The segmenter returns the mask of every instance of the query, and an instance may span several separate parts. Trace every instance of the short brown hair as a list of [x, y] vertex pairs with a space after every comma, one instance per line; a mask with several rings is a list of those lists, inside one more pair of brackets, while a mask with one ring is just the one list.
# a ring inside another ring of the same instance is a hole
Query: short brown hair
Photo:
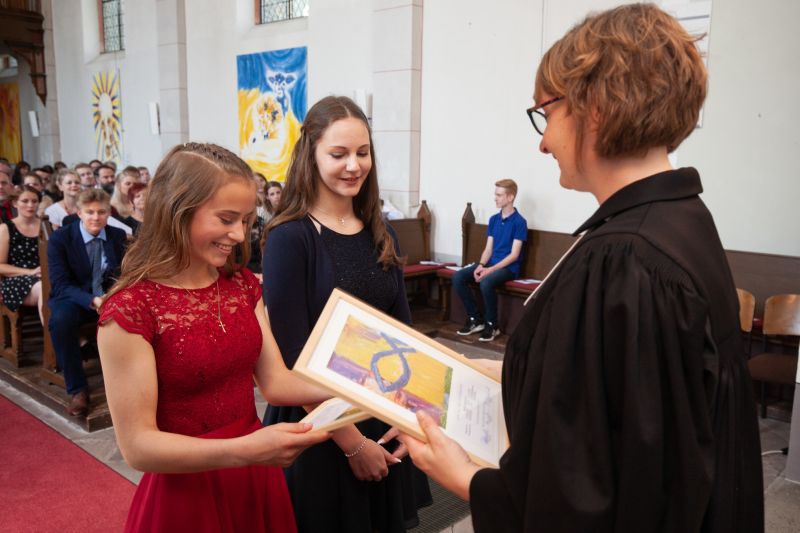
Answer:
[[103, 189], [89, 188], [80, 193], [77, 199], [77, 204], [80, 209], [86, 204], [98, 202], [110, 206], [110, 197]]
[[504, 188], [509, 193], [515, 197], [517, 197], [518, 187], [515, 181], [511, 179], [506, 178], [495, 182], [495, 186]]
[[666, 146], [670, 153], [695, 129], [707, 89], [707, 73], [696, 45], [697, 37], [690, 36], [677, 20], [654, 5], [646, 4], [630, 4], [589, 16], [553, 45], [542, 58], [536, 77], [535, 99], [540, 102], [543, 92], [552, 97], [563, 96], [576, 122], [576, 148], [580, 150], [590, 116], [599, 116], [595, 151], [605, 158], [642, 154], [652, 147]]

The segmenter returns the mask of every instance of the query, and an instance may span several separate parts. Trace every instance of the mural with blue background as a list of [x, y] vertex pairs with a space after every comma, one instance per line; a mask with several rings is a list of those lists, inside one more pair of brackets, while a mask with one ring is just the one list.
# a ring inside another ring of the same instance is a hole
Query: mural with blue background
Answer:
[[262, 173], [267, 180], [284, 181], [293, 148], [300, 135], [300, 129], [307, 110], [307, 47], [294, 48], [237, 56], [239, 131], [239, 145], [240, 155], [254, 171]]

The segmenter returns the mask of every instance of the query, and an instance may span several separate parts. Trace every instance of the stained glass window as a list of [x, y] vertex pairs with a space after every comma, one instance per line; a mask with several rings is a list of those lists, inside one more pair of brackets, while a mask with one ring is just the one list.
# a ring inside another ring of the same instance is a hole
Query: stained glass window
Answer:
[[101, 0], [100, 2], [102, 21], [102, 29], [104, 52], [114, 52], [124, 50], [124, 35], [123, 14], [124, 0]]
[[309, 12], [309, 0], [258, 0], [259, 14], [260, 15], [258, 23], [262, 24], [286, 20], [303, 17], [307, 17]]

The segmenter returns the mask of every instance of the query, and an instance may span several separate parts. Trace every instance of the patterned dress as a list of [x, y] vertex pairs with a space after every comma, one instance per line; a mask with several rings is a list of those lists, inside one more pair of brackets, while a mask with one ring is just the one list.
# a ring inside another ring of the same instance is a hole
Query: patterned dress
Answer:
[[[9, 246], [7, 264], [21, 268], [32, 269], [39, 267], [38, 238], [25, 236], [18, 230], [12, 221], [6, 221], [9, 233]], [[21, 275], [19, 276], [5, 277], [2, 281], [2, 291], [3, 303], [14, 312], [21, 306], [24, 299], [30, 292], [34, 284], [41, 280], [40, 276]]]

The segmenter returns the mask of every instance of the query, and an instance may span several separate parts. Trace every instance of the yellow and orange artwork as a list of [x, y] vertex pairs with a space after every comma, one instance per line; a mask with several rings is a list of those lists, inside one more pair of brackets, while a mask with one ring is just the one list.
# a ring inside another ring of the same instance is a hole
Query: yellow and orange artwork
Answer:
[[19, 94], [19, 89], [17, 83], [4, 83], [0, 85], [0, 157], [4, 157], [10, 161], [15, 163], [22, 159], [22, 153], [20, 123]]
[[91, 86], [91, 95], [92, 117], [95, 132], [96, 150], [96, 158], [102, 161], [113, 161], [119, 165], [122, 163], [122, 136], [120, 82], [118, 70], [94, 73]]

